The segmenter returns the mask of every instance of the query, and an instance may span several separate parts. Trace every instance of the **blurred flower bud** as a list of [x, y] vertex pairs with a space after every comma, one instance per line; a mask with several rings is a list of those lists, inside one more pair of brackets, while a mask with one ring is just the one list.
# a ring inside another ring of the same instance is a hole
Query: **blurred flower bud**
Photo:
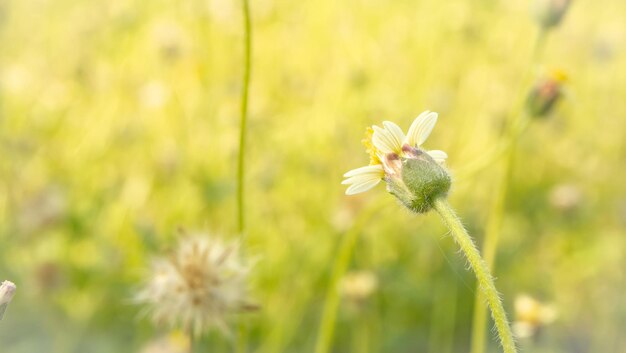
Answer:
[[373, 294], [378, 289], [378, 280], [375, 274], [369, 271], [354, 271], [356, 272], [351, 272], [345, 275], [341, 282], [341, 292], [344, 297], [350, 300], [357, 302], [363, 301]]
[[15, 284], [9, 281], [3, 281], [0, 285], [0, 321], [3, 317], [5, 312], [8, 305], [12, 299], [14, 295], [16, 288]]
[[57, 289], [63, 285], [64, 279], [64, 274], [61, 268], [58, 263], [52, 262], [43, 262], [36, 267], [35, 272], [33, 277], [36, 279], [37, 286], [39, 290], [42, 294], [49, 295], [51, 291]]
[[571, 0], [536, 0], [534, 6], [534, 13], [538, 22], [544, 29], [549, 29], [558, 26], [562, 20], [565, 14], [571, 3]]
[[553, 71], [549, 76], [538, 81], [531, 90], [526, 101], [526, 108], [528, 113], [533, 117], [543, 117], [548, 115], [552, 111], [556, 104], [562, 96], [563, 92], [562, 84], [567, 81], [567, 76], [561, 71]]
[[33, 197], [25, 199], [23, 204], [20, 205], [20, 209], [16, 219], [18, 228], [24, 233], [30, 234], [45, 228], [53, 226], [61, 222], [66, 215], [68, 206], [66, 196], [60, 188], [55, 186], [50, 186], [36, 193]]
[[532, 297], [523, 293], [522, 295], [517, 296], [514, 302], [516, 319], [513, 325], [513, 329], [517, 337], [524, 338], [533, 336], [539, 328], [554, 322], [557, 316], [557, 312], [553, 305], [543, 304]]
[[183, 51], [183, 47], [185, 46], [185, 35], [180, 26], [176, 23], [163, 20], [159, 20], [153, 25], [152, 32], [152, 39], [161, 56], [166, 60], [170, 61], [174, 61], [180, 57]]

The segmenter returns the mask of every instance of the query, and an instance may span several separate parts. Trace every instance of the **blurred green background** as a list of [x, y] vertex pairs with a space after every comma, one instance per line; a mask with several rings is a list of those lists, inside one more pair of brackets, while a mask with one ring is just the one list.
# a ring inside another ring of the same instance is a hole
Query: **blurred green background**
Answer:
[[[1, 352], [157, 352], [151, 345], [169, 331], [153, 327], [131, 301], [151, 258], [176, 244], [176, 229], [207, 230], [236, 240], [235, 183], [243, 52], [240, 2], [231, 0], [143, 1], [5, 0], [0, 3], [0, 280], [11, 279], [19, 288], [0, 325]], [[333, 352], [398, 352], [463, 353], [468, 351], [476, 283], [452, 240], [434, 214], [417, 217], [406, 212], [380, 187], [363, 195], [347, 197], [341, 184], [343, 172], [368, 163], [360, 142], [365, 126], [392, 119], [405, 129], [422, 110], [439, 111], [440, 119], [425, 147], [447, 151], [450, 171], [461, 170], [497, 144], [528, 67], [537, 28], [526, 1], [346, 0], [288, 1], [252, 0], [254, 40], [246, 185], [248, 229], [246, 253], [259, 258], [251, 283], [253, 296], [263, 310], [234, 318], [249, 327], [249, 352], [311, 352], [314, 347], [328, 284], [341, 239], [351, 230], [360, 233], [349, 269], [375, 274], [379, 288], [357, 305], [341, 300]], [[626, 119], [626, 2], [614, 0], [575, 1], [561, 26], [550, 33], [536, 73], [556, 67], [568, 73], [567, 95], [548, 119], [534, 121], [520, 140], [507, 204], [495, 274], [507, 310], [515, 320], [514, 298], [523, 292], [555, 306], [559, 317], [531, 339], [519, 340], [525, 352], [624, 352], [626, 348]], [[499, 166], [494, 165], [454, 183], [451, 200], [480, 247]], [[208, 351], [231, 351], [229, 340], [213, 332], [202, 341]], [[490, 334], [490, 352], [499, 351]]]

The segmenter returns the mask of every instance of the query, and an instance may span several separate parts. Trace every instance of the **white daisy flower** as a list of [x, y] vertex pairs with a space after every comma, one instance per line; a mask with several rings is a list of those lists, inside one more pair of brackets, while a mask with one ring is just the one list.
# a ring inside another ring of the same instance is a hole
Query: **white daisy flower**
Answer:
[[370, 165], [352, 170], [344, 174], [345, 179], [342, 184], [349, 185], [346, 194], [351, 195], [367, 191], [377, 185], [388, 174], [397, 174], [397, 167], [393, 163], [403, 157], [411, 157], [417, 153], [425, 152], [437, 162], [443, 164], [447, 158], [447, 154], [440, 150], [433, 150], [427, 151], [422, 149], [422, 145], [426, 140], [436, 124], [438, 117], [436, 112], [425, 111], [416, 118], [411, 125], [406, 135], [398, 125], [389, 121], [383, 121], [383, 127], [375, 126], [368, 130], [369, 136], [363, 141], [370, 156]]

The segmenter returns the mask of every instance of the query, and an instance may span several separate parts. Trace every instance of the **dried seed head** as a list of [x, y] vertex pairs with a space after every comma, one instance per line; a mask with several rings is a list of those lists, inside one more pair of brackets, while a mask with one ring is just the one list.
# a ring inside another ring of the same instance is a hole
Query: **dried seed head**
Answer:
[[156, 260], [144, 287], [136, 297], [136, 301], [147, 305], [153, 321], [157, 324], [166, 324], [172, 327], [178, 327], [186, 331], [191, 331], [197, 335], [215, 326], [224, 333], [230, 334], [225, 321], [230, 314], [251, 310], [254, 306], [247, 302], [247, 279], [250, 267], [240, 262], [238, 245], [224, 243], [216, 238], [199, 235], [182, 240], [172, 256]]

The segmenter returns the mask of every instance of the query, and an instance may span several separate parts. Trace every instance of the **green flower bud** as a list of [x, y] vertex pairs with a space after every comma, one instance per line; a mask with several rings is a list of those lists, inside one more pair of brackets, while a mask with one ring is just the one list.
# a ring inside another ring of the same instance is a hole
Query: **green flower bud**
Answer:
[[446, 197], [451, 185], [451, 178], [447, 171], [428, 154], [418, 149], [405, 145], [403, 148], [403, 157], [398, 157], [394, 155], [388, 155], [385, 162], [394, 169], [395, 173], [386, 175], [387, 190], [393, 195], [406, 207], [412, 211], [418, 213], [424, 213], [429, 211], [432, 207], [432, 203], [437, 197]]

